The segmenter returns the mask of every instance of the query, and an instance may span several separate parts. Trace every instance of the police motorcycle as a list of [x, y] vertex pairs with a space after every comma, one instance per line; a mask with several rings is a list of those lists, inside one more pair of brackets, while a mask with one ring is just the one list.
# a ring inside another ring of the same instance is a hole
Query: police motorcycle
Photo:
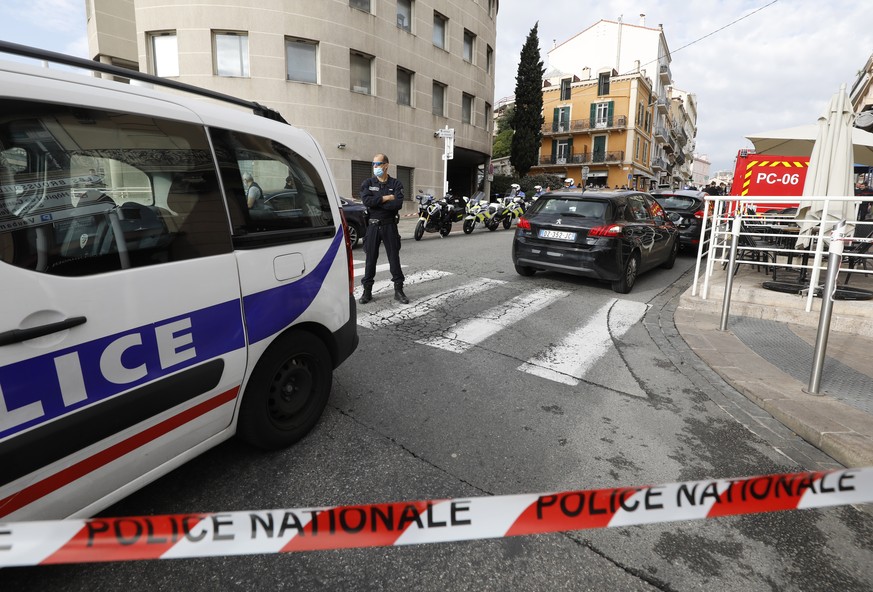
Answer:
[[437, 232], [443, 237], [448, 236], [451, 231], [453, 223], [462, 221], [465, 215], [464, 198], [456, 198], [450, 194], [437, 201], [432, 194], [419, 190], [415, 198], [419, 205], [419, 219], [414, 230], [413, 238], [417, 241], [421, 240], [425, 232]]
[[465, 234], [471, 234], [478, 224], [485, 224], [497, 211], [497, 204], [490, 204], [488, 200], [484, 197], [484, 192], [480, 191], [467, 200], [466, 213], [463, 225], [463, 230]]
[[525, 210], [525, 193], [521, 191], [519, 184], [512, 184], [510, 193], [503, 198], [502, 202], [498, 207], [498, 213], [490, 218], [485, 226], [491, 231], [496, 230], [498, 226], [502, 223], [503, 227], [508, 230], [511, 227], [513, 219], [516, 219], [523, 215]]

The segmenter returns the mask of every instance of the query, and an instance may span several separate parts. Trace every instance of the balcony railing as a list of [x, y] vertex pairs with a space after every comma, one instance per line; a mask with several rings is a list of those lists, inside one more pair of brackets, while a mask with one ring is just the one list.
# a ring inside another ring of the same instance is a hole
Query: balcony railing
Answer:
[[539, 165], [544, 166], [562, 166], [572, 164], [602, 164], [621, 163], [624, 159], [624, 151], [616, 151], [600, 152], [596, 152], [573, 154], [561, 157], [557, 156], [541, 156], [539, 160]]
[[656, 104], [656, 108], [661, 111], [665, 113], [669, 112], [669, 102], [666, 98], [662, 97], [657, 99]]
[[589, 118], [574, 120], [562, 123], [555, 122], [544, 124], [541, 132], [546, 135], [580, 133], [618, 129], [623, 129], [627, 128], [627, 116], [621, 115], [603, 119], [599, 118]]
[[656, 139], [660, 139], [661, 143], [666, 143], [668, 139], [668, 135], [664, 127], [660, 126], [657, 126], [654, 131], [654, 135]]
[[652, 160], [651, 165], [653, 170], [661, 170], [663, 171], [667, 169], [666, 162], [661, 157], [657, 157]]

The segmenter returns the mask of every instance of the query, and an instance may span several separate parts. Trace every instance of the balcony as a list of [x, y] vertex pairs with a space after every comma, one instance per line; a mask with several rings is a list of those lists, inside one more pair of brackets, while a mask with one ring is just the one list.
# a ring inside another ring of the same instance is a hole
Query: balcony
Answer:
[[655, 106], [656, 106], [656, 109], [665, 114], [669, 112], [669, 102], [666, 98], [662, 97], [657, 99]]
[[627, 116], [621, 115], [603, 119], [593, 118], [580, 119], [562, 123], [555, 122], [544, 124], [542, 128], [542, 132], [544, 136], [551, 136], [564, 134], [587, 133], [619, 130], [627, 128]]
[[652, 158], [651, 167], [654, 171], [666, 171], [667, 167], [666, 162], [661, 157]]
[[668, 143], [668, 134], [666, 130], [663, 126], [657, 126], [654, 131], [654, 135], [655, 139], [662, 143]]
[[544, 167], [589, 164], [621, 164], [624, 159], [624, 151], [616, 151], [600, 152], [572, 154], [567, 156], [541, 156], [539, 159], [539, 165]]
[[660, 81], [665, 84], [670, 84], [672, 80], [672, 76], [671, 71], [669, 65], [661, 65], [659, 68]]

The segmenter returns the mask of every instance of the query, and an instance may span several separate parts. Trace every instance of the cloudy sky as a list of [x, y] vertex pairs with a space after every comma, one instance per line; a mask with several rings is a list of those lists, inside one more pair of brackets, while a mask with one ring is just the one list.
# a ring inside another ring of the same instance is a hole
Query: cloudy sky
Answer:
[[[547, 50], [602, 19], [638, 24], [643, 12], [648, 26], [662, 24], [672, 56], [671, 68], [676, 86], [697, 96], [699, 109], [697, 149], [712, 161], [712, 172], [732, 168], [737, 149], [752, 146], [744, 137], [755, 132], [814, 123], [842, 83], [850, 87], [873, 51], [873, 2], [867, 0], [659, 0], [550, 0], [540, 3], [517, 0], [501, 0], [498, 18], [495, 100], [513, 94], [520, 50], [531, 28], [538, 21], [540, 45], [547, 66]], [[0, 39], [87, 57], [83, 0], [0, 0]], [[544, 8], [538, 15], [534, 7]]]

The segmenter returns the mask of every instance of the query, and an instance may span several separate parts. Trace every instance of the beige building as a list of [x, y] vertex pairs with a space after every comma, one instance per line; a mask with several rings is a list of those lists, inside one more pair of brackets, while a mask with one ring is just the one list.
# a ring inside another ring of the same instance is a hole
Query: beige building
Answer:
[[181, 0], [86, 0], [90, 54], [96, 60], [139, 70], [262, 103], [280, 112], [289, 122], [311, 132], [327, 154], [341, 195], [357, 197], [359, 184], [370, 175], [372, 155], [385, 151], [411, 197], [419, 189], [439, 191], [443, 187], [445, 140], [437, 137], [437, 129], [455, 129], [453, 156], [447, 167], [448, 186], [455, 192], [470, 195], [490, 163], [498, 0], [282, 0], [193, 2]]

